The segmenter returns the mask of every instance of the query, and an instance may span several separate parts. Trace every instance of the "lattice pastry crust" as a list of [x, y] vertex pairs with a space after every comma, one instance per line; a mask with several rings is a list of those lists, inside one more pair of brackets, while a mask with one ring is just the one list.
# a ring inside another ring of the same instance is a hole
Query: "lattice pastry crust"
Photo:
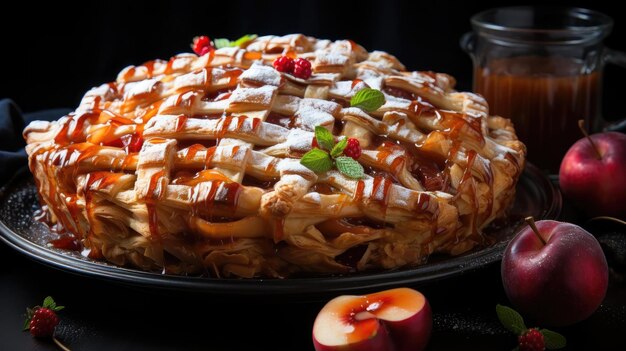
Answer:
[[[525, 147], [517, 138], [510, 120], [488, 114], [488, 107], [482, 96], [453, 90], [455, 80], [446, 74], [408, 71], [393, 55], [378, 51], [370, 52], [351, 41], [329, 41], [298, 35], [260, 37], [241, 47], [221, 48], [200, 57], [184, 53], [165, 61], [158, 60], [124, 68], [115, 81], [87, 91], [76, 111], [54, 122], [33, 121], [24, 131], [30, 163], [42, 201], [54, 221], [81, 241], [90, 257], [103, 258], [115, 264], [179, 274], [206, 274], [219, 277], [287, 276], [295, 272], [338, 273], [419, 265], [433, 252], [458, 255], [486, 242], [480, 230], [505, 213], [514, 198], [515, 186], [525, 163]], [[364, 152], [358, 160], [366, 169], [366, 177], [356, 181], [334, 170], [318, 175], [300, 164], [298, 159], [312, 147], [313, 129], [320, 124], [340, 138], [347, 136], [359, 139]], [[275, 70], [271, 64], [280, 54], [311, 60], [314, 74], [306, 81]], [[366, 86], [384, 91], [386, 103], [371, 114], [349, 106], [350, 97]]]

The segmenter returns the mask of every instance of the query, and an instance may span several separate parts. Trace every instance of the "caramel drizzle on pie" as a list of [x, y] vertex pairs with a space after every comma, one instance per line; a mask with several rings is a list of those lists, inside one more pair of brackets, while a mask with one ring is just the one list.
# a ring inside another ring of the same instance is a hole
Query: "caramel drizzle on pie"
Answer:
[[[476, 94], [454, 91], [455, 80], [447, 74], [409, 71], [393, 56], [378, 50], [370, 53], [352, 41], [328, 41], [297, 35], [259, 37], [243, 47], [222, 48], [200, 57], [193, 54], [179, 54], [168, 61], [156, 60], [122, 70], [115, 81], [87, 91], [76, 111], [54, 122], [33, 121], [24, 131], [31, 168], [42, 202], [50, 212], [51, 220], [82, 241], [87, 255], [117, 264], [178, 274], [204, 273], [218, 277], [284, 277], [296, 272], [341, 273], [378, 268], [388, 269], [421, 264], [434, 251], [457, 255], [485, 242], [481, 230], [505, 212], [514, 198], [515, 186], [525, 162], [525, 146], [517, 140], [512, 124], [507, 119], [489, 115], [486, 101]], [[364, 150], [359, 160], [366, 169], [366, 177], [355, 181], [333, 170], [319, 175], [300, 165], [299, 158], [311, 148], [314, 127], [320, 125], [337, 135], [358, 138]], [[274, 70], [272, 63], [280, 54], [312, 60], [313, 74], [307, 81]], [[351, 97], [365, 86], [383, 91], [387, 102], [371, 114], [348, 106]]]

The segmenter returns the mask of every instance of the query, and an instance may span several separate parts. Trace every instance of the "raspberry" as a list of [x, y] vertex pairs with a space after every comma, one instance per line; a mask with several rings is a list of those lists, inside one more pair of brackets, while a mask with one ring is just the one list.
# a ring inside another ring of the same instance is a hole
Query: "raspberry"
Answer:
[[294, 61], [292, 58], [285, 56], [280, 56], [274, 60], [273, 65], [276, 70], [280, 72], [290, 73], [293, 71], [294, 67]]
[[312, 72], [311, 68], [311, 64], [308, 60], [301, 58], [299, 58], [294, 61], [293, 75], [298, 78], [305, 79], [305, 80], [309, 78], [311, 76]]
[[210, 46], [206, 46], [201, 48], [200, 49], [199, 56], [202, 56], [208, 53], [212, 50]]
[[36, 337], [47, 337], [52, 336], [55, 328], [58, 324], [59, 320], [55, 312], [47, 308], [42, 307], [35, 310], [29, 325], [31, 334]]
[[523, 334], [518, 337], [519, 347], [519, 351], [540, 351], [545, 350], [545, 346], [544, 339], [543, 335], [535, 328], [530, 328]]
[[315, 136], [313, 136], [311, 146], [313, 148], [320, 148], [317, 141]]
[[361, 148], [358, 139], [353, 138], [349, 138], [347, 142], [347, 144], [343, 152], [346, 156], [350, 157], [356, 160], [357, 159], [361, 156]]
[[210, 38], [206, 36], [198, 36], [193, 39], [193, 42], [191, 46], [193, 50], [197, 55], [201, 56], [205, 54], [214, 49], [211, 44]]

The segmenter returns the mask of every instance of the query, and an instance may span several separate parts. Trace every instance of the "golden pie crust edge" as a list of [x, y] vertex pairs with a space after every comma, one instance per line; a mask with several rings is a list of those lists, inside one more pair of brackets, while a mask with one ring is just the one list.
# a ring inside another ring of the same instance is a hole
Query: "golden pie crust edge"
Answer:
[[[489, 242], [481, 231], [496, 218], [504, 217], [515, 197], [515, 186], [525, 164], [525, 147], [517, 138], [510, 120], [489, 114], [486, 101], [477, 94], [454, 91], [455, 80], [447, 74], [409, 71], [393, 56], [379, 51], [369, 52], [350, 40], [331, 41], [298, 35], [259, 37], [241, 47], [222, 48], [201, 56], [181, 53], [167, 61], [156, 60], [123, 69], [116, 81], [88, 90], [76, 111], [54, 122], [34, 121], [24, 130], [30, 167], [43, 205], [54, 225], [82, 242], [83, 254], [119, 265], [176, 274], [204, 274], [217, 277], [285, 277], [298, 272], [333, 273], [396, 268], [423, 264], [433, 252], [457, 255]], [[358, 161], [368, 170], [364, 179], [352, 179], [335, 170], [318, 175], [300, 164], [298, 159], [312, 147], [313, 129], [321, 124], [338, 137], [357, 137], [364, 151]], [[304, 58], [312, 62], [313, 74], [307, 81], [275, 70], [271, 63], [281, 55]], [[373, 113], [349, 106], [351, 97], [366, 86], [385, 92], [386, 103]]]

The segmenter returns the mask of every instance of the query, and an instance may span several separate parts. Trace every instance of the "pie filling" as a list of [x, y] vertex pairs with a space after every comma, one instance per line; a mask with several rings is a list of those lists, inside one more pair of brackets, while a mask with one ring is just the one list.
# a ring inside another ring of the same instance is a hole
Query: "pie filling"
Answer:
[[[61, 235], [51, 245], [117, 264], [173, 274], [202, 274], [215, 277], [283, 277], [302, 272], [325, 274], [398, 268], [423, 264], [432, 253], [457, 255], [489, 242], [482, 231], [491, 222], [504, 216], [515, 195], [515, 186], [525, 163], [525, 146], [518, 141], [509, 119], [489, 115], [486, 101], [476, 94], [454, 91], [454, 78], [442, 73], [407, 71], [395, 57], [380, 51], [369, 52], [353, 42], [320, 40], [298, 34], [260, 37], [236, 47], [213, 50], [204, 55], [180, 54], [167, 61], [157, 60], [124, 69], [115, 81], [87, 91], [76, 111], [53, 122], [34, 121], [24, 130], [30, 164], [47, 220]], [[355, 180], [336, 169], [317, 173], [299, 163], [302, 156], [316, 146], [313, 130], [319, 125], [327, 129], [337, 140], [356, 137], [363, 152], [357, 160], [364, 168], [364, 176]], [[275, 70], [271, 63], [282, 54], [311, 61], [313, 73], [307, 80]], [[378, 89], [386, 98], [384, 104], [372, 112], [350, 106], [352, 97], [363, 88]]]

